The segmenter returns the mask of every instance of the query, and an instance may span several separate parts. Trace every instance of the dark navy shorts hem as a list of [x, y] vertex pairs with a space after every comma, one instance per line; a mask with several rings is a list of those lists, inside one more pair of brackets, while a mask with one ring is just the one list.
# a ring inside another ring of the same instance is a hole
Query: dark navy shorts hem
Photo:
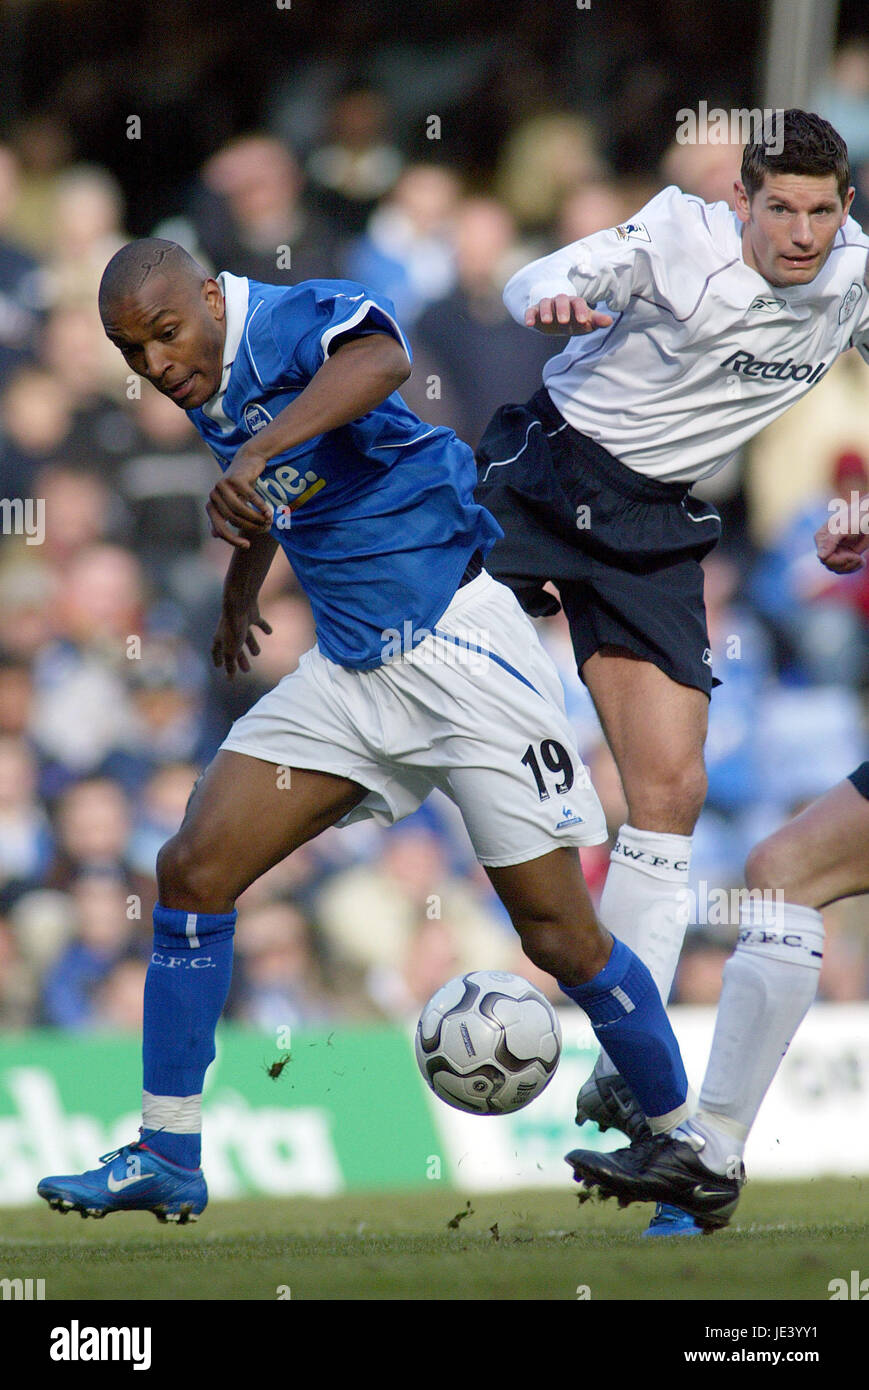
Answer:
[[693, 496], [684, 484], [665, 483], [637, 474], [593, 440], [567, 425], [544, 388], [525, 405], [505, 405], [495, 414], [479, 445], [477, 501], [493, 514], [506, 533], [485, 559], [488, 572], [513, 589], [523, 607], [534, 617], [555, 614], [560, 605], [544, 585], [549, 581], [557, 590], [569, 624], [578, 670], [602, 647], [621, 647], [659, 667], [670, 679], [708, 694], [719, 681], [713, 677], [703, 594], [702, 560], [720, 539], [721, 521], [715, 506]]
[[869, 799], [869, 761], [861, 764], [847, 779], [852, 782], [856, 789], [864, 798]]

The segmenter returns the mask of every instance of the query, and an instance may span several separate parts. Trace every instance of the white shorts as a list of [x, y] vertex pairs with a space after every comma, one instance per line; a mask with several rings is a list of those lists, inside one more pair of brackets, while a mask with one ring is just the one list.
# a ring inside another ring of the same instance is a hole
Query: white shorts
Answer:
[[440, 788], [460, 809], [479, 863], [492, 867], [523, 863], [560, 847], [598, 844], [607, 838], [604, 813], [577, 751], [557, 671], [512, 592], [485, 572], [459, 590], [435, 628], [409, 652], [367, 672], [344, 668], [328, 660], [315, 648], [304, 654], [298, 667], [234, 724], [221, 747], [280, 765], [333, 773], [369, 788], [369, 794], [341, 823], [369, 817], [389, 826], [416, 810], [433, 788]]

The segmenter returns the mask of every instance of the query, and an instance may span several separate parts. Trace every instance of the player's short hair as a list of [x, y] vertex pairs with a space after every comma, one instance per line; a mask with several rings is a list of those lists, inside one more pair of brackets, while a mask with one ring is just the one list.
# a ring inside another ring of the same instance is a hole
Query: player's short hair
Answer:
[[[850, 184], [850, 169], [847, 145], [830, 123], [816, 114], [792, 108], [771, 113], [766, 117], [762, 138], [747, 145], [743, 153], [741, 179], [750, 200], [762, 187], [766, 174], [798, 174], [821, 177], [834, 173], [840, 200], [844, 204]], [[772, 126], [771, 122], [782, 122], [784, 127]]]
[[124, 245], [111, 259], [104, 270], [99, 289], [99, 310], [103, 319], [118, 300], [136, 294], [153, 271], [158, 270], [171, 276], [176, 275], [203, 283], [208, 274], [179, 243], [160, 238], [142, 238]]

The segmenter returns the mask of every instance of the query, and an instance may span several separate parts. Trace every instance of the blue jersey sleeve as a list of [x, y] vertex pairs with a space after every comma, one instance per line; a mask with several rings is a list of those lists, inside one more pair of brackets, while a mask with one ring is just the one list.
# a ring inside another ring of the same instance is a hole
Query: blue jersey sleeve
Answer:
[[308, 281], [290, 289], [272, 308], [269, 319], [272, 350], [291, 380], [308, 381], [344, 340], [377, 332], [386, 332], [395, 338], [411, 358], [409, 345], [397, 322], [391, 301], [351, 281]]

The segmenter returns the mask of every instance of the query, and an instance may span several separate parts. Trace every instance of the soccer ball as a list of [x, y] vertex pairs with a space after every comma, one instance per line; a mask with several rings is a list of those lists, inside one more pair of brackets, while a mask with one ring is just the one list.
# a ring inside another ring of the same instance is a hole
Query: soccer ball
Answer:
[[506, 1114], [520, 1109], [542, 1092], [555, 1072], [561, 1049], [561, 1030], [557, 1015], [549, 1001], [523, 977], [498, 971], [475, 971], [449, 981], [425, 1004], [416, 1031], [415, 1052], [422, 1075], [437, 1096], [451, 1106], [467, 1112], [484, 1115]]

